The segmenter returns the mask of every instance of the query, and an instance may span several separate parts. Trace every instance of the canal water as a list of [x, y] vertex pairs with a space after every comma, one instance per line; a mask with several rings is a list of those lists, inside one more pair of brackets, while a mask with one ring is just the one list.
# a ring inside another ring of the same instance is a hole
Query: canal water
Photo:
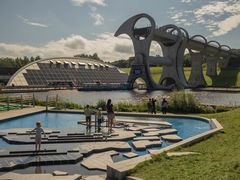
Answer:
[[[67, 90], [55, 90], [57, 91], [41, 92], [34, 92], [34, 96], [39, 99], [45, 100], [47, 95], [50, 98], [54, 98], [58, 95], [61, 100], [67, 102], [71, 102], [84, 105], [88, 104], [95, 105], [97, 101], [102, 100], [112, 99], [113, 103], [124, 102], [133, 102], [135, 103], [142, 100], [142, 99], [146, 99], [150, 97], [155, 97], [160, 98], [163, 96], [167, 96], [171, 92], [165, 91], [156, 91], [148, 92], [143, 90], [123, 91], [87, 91]], [[240, 106], [240, 93], [232, 93], [217, 92], [195, 91], [185, 90], [186, 92], [191, 93], [203, 104], [219, 105], [232, 106]], [[16, 96], [20, 96], [21, 94], [24, 96], [33, 96], [33, 93], [13, 93], [11, 94], [2, 94], [0, 95]]]

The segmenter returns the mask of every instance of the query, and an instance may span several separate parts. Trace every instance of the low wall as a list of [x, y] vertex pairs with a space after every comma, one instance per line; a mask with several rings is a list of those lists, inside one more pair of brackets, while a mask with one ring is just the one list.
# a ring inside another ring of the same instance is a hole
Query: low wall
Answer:
[[[223, 130], [223, 128], [219, 122], [215, 119], [213, 119], [199, 118], [202, 119], [207, 120], [212, 128], [211, 130], [205, 132], [190, 138], [188, 138], [184, 140], [174, 144], [153, 152], [150, 154], [145, 155], [127, 160], [121, 161], [116, 163], [110, 164], [107, 167], [107, 179], [116, 180], [121, 180], [125, 179], [129, 171], [129, 170], [133, 169], [136, 165], [144, 161], [151, 159], [151, 154], [158, 154], [172, 150], [173, 150], [179, 147], [185, 147], [203, 140], [208, 138], [214, 134], [218, 132]], [[182, 116], [180, 117], [184, 117], [186, 116]], [[181, 116], [176, 116], [179, 117]]]

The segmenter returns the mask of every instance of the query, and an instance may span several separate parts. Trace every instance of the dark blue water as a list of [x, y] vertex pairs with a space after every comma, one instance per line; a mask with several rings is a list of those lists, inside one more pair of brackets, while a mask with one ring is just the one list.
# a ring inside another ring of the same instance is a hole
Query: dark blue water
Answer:
[[[85, 126], [81, 125], [77, 125], [78, 120], [79, 121], [84, 121], [85, 117], [81, 114], [71, 113], [54, 113], [51, 112], [47, 113], [40, 113], [27, 116], [23, 117], [16, 118], [8, 121], [2, 122], [0, 122], [0, 128], [1, 130], [5, 129], [16, 128], [34, 128], [35, 126], [36, 121], [41, 121], [43, 129], [44, 128], [69, 129], [69, 128], [78, 126], [81, 130], [85, 130]], [[174, 128], [178, 130], [178, 135], [184, 139], [191, 137], [204, 132], [212, 128], [210, 126], [207, 122], [203, 121], [186, 118], [170, 118], [172, 119], [167, 119], [165, 120], [172, 124]], [[160, 120], [156, 118], [123, 117], [120, 118], [136, 119], [155, 120]], [[4, 147], [8, 146], [8, 144], [0, 139], [0, 147]], [[140, 152], [132, 150], [135, 152], [139, 154], [139, 155], [146, 154], [146, 152]], [[169, 143], [165, 143], [162, 147], [169, 145]], [[91, 118], [94, 119], [94, 117]]]

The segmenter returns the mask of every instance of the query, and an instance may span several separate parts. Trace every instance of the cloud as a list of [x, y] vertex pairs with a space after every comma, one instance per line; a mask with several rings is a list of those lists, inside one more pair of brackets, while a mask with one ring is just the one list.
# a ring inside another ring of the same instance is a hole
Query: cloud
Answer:
[[[211, 34], [211, 36], [219, 36], [224, 35], [228, 33], [234, 29], [240, 26], [240, 1], [238, 0], [228, 0], [224, 1], [208, 1], [206, 5], [201, 3], [200, 7], [191, 10], [185, 11], [177, 9], [169, 9], [170, 18], [173, 19], [179, 26], [179, 24], [187, 26], [195, 24], [199, 24], [206, 28]], [[195, 0], [181, 0], [182, 3], [190, 3], [195, 2]]]
[[97, 10], [97, 8], [93, 6], [90, 6], [91, 11], [90, 16], [93, 18], [94, 22], [95, 27], [96, 26], [103, 25], [104, 23], [104, 17], [100, 14], [96, 12]]
[[194, 11], [194, 15], [198, 23], [201, 24], [205, 25], [212, 34], [212, 36], [220, 36], [226, 34], [240, 25], [240, 1], [236, 0], [229, 0], [227, 1], [220, 2], [218, 1], [214, 1], [197, 9]]
[[104, 18], [101, 14], [94, 12], [89, 14], [91, 15], [91, 16], [94, 20], [94, 25], [99, 26], [99, 25], [103, 25], [104, 23]]
[[190, 13], [192, 13], [192, 11], [181, 11], [171, 8], [168, 9], [171, 11], [168, 11], [168, 14], [170, 14], [170, 18], [174, 21], [175, 21], [177, 25], [184, 26], [191, 26], [192, 24], [192, 22], [188, 20], [187, 19]]
[[131, 40], [128, 38], [124, 38], [120, 37], [118, 38], [114, 37], [113, 33], [104, 33], [99, 35], [93, 40], [88, 39], [78, 34], [78, 35], [73, 34], [68, 37], [62, 38], [58, 40], [49, 42], [40, 46], [33, 46], [26, 44], [20, 44], [0, 43], [0, 53], [2, 57], [16, 57], [31, 56], [35, 56], [39, 55], [43, 58], [53, 57], [70, 56], [83, 53], [88, 54], [92, 54], [96, 52], [104, 61], [112, 61], [122, 59], [126, 59], [131, 56], [133, 56], [133, 49]]
[[213, 31], [213, 35], [216, 36], [218, 36], [223, 35], [227, 33], [233, 29], [237, 28], [240, 24], [240, 13], [239, 15], [235, 15], [231, 16], [217, 24], [218, 29], [217, 31], [211, 30]]
[[181, 3], [189, 3], [196, 2], [196, 0], [181, 0]]
[[129, 45], [130, 46], [121, 44], [116, 44], [114, 48], [115, 51], [118, 52], [128, 54], [132, 54], [133, 52], [133, 47]]
[[28, 19], [18, 15], [17, 17], [21, 19], [23, 22], [24, 23], [31, 26], [35, 26], [40, 27], [47, 28], [48, 26], [44, 24], [36, 22], [33, 22]]
[[81, 6], [85, 4], [92, 4], [102, 6], [106, 6], [105, 0], [71, 0], [71, 2], [72, 2], [74, 6]]

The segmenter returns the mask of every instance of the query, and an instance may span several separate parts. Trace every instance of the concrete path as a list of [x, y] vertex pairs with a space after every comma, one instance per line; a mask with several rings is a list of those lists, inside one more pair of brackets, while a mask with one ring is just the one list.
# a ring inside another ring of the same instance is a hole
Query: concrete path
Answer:
[[172, 141], [177, 142], [175, 141], [180, 141], [183, 139], [177, 135], [173, 134], [171, 135], [165, 135], [161, 136], [161, 138], [168, 141]]
[[111, 157], [114, 155], [118, 155], [119, 153], [115, 151], [106, 151], [108, 152], [94, 154], [87, 158], [82, 161], [81, 164], [82, 165], [88, 169], [93, 170], [105, 170], [106, 172], [107, 166], [107, 165], [113, 163], [113, 161]]
[[144, 150], [148, 148], [149, 147], [158, 147], [162, 145], [162, 141], [155, 141], [144, 140], [140, 141], [135, 141], [132, 143], [134, 148], [137, 150]]
[[144, 140], [157, 141], [161, 139], [157, 136], [148, 136], [146, 137], [137, 137], [132, 140], [137, 141]]
[[142, 129], [142, 132], [146, 133], [151, 132], [159, 131], [159, 129], [157, 128], [151, 128], [147, 129]]
[[45, 107], [39, 106], [34, 106], [36, 107], [25, 108], [16, 110], [12, 110], [8, 111], [0, 112], [0, 121], [3, 120], [13, 118], [24, 115], [38, 112], [41, 112], [45, 110]]
[[138, 154], [131, 152], [123, 154], [123, 156], [124, 156], [128, 158], [133, 158], [138, 156]]
[[156, 131], [153, 132], [143, 133], [143, 136], [154, 136], [163, 135], [177, 133], [177, 130], [175, 129], [165, 129]]
[[89, 176], [83, 179], [86, 180], [103, 180], [107, 179], [101, 176], [95, 175], [91, 176]]
[[170, 127], [173, 125], [165, 121], [160, 120], [158, 121], [141, 120], [123, 119], [117, 119], [117, 122], [133, 123], [142, 124], [149, 124], [154, 125], [152, 124], [166, 127]]
[[11, 180], [9, 179], [14, 180], [77, 180], [81, 179], [82, 176], [78, 174], [74, 175], [62, 176], [54, 176], [51, 174], [20, 174], [9, 172], [11, 173], [7, 173], [1, 176], [0, 175], [0, 180], [3, 179], [8, 180], [6, 179]]
[[201, 153], [193, 152], [169, 152], [168, 151], [167, 156], [171, 157], [174, 156], [180, 156], [193, 155], [198, 155]]

